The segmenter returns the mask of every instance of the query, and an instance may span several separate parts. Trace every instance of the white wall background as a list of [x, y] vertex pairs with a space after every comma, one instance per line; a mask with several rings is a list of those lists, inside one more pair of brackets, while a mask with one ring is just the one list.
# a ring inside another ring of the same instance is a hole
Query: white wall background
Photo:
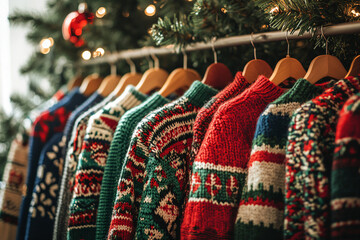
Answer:
[[16, 9], [28, 11], [45, 11], [46, 0], [0, 0], [0, 7], [1, 11], [0, 16], [0, 31], [1, 35], [0, 42], [0, 107], [3, 107], [6, 111], [10, 111], [11, 109], [9, 98], [12, 93], [15, 92], [23, 93], [27, 91], [28, 81], [28, 77], [20, 74], [19, 70], [26, 62], [33, 52], [33, 47], [26, 39], [26, 35], [28, 31], [25, 26], [10, 26], [7, 17], [11, 13]]

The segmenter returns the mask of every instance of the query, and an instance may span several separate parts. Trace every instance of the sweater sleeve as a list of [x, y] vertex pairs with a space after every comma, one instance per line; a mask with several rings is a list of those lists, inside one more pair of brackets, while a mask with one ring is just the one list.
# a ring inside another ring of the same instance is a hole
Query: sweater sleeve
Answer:
[[141, 199], [141, 195], [143, 188], [143, 182], [145, 174], [145, 167], [148, 159], [149, 153], [148, 149], [144, 140], [141, 136], [142, 132], [141, 127], [137, 127], [132, 137], [129, 149], [125, 158], [118, 183], [116, 196], [108, 235], [108, 239], [133, 239], [135, 232], [134, 226], [136, 226], [137, 214], [139, 213], [135, 210], [139, 207]]
[[191, 178], [191, 184], [189, 199], [186, 205], [183, 222], [181, 228], [181, 239], [230, 239], [233, 234], [233, 224], [235, 220], [236, 212], [240, 195], [240, 191], [244, 184], [246, 171], [239, 158], [243, 145], [239, 140], [242, 138], [235, 135], [240, 132], [239, 129], [242, 125], [241, 123], [234, 124], [236, 117], [227, 106], [222, 106], [215, 115], [206, 134], [202, 145], [193, 165], [193, 172]]
[[332, 239], [360, 239], [360, 189], [357, 183], [360, 183], [360, 176], [359, 172], [360, 166], [360, 108], [360, 95], [358, 94], [350, 98], [346, 103], [342, 109], [337, 127], [335, 144], [334, 157], [332, 165], [331, 182], [331, 235]]

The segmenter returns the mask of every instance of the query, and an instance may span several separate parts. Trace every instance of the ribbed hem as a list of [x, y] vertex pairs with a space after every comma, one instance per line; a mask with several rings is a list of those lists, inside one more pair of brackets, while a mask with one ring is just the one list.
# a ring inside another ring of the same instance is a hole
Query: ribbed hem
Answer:
[[215, 89], [199, 81], [195, 81], [185, 93], [183, 97], [187, 97], [192, 103], [193, 104], [199, 107], [202, 107], [206, 102], [210, 100], [211, 97], [218, 93], [218, 90]]
[[265, 101], [273, 101], [273, 100], [278, 98], [283, 93], [283, 89], [273, 83], [267, 78], [261, 74], [252, 86], [250, 87], [251, 91], [257, 94], [262, 97]]
[[137, 90], [136, 89], [133, 85], [128, 85], [125, 89], [124, 91], [119, 98], [122, 96], [127, 96], [129, 93], [135, 96], [138, 100], [142, 102], [146, 100], [147, 99], [147, 95], [146, 95], [142, 93]]
[[314, 85], [305, 79], [301, 78], [296, 81], [294, 85], [291, 89], [276, 100], [275, 99], [274, 103], [278, 102], [278, 101], [283, 103], [288, 102], [303, 102], [308, 100], [312, 98], [316, 95], [321, 93], [322, 92], [322, 88], [318, 86]]
[[161, 106], [166, 104], [170, 102], [170, 100], [169, 99], [162, 96], [157, 92], [154, 92], [145, 102], [144, 101], [142, 106], [150, 105], [153, 106]]

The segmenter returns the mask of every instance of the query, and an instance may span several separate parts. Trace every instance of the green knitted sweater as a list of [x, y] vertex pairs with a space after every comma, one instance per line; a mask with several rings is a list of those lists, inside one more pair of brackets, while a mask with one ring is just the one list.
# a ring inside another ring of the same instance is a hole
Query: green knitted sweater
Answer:
[[[186, 164], [190, 156], [190, 150], [193, 136], [192, 129], [196, 116], [200, 109], [217, 91], [197, 80], [181, 98], [151, 113], [138, 124], [133, 134], [129, 148], [119, 181], [108, 238], [113, 239], [133, 239], [136, 229], [138, 238], [150, 238], [154, 234], [159, 238], [168, 238], [175, 237], [179, 231], [181, 207], [184, 195], [188, 170]], [[146, 189], [145, 195], [142, 195], [143, 189]], [[142, 202], [142, 209], [138, 208]]]
[[115, 198], [117, 182], [113, 179], [119, 179], [120, 172], [129, 146], [130, 144], [131, 136], [137, 124], [148, 114], [155, 109], [164, 105], [170, 101], [157, 93], [155, 93], [139, 106], [135, 107], [124, 114], [118, 124], [114, 134], [113, 140], [111, 144], [102, 182], [100, 194], [99, 206], [97, 215], [96, 228], [96, 239], [106, 239], [110, 224], [113, 204]]

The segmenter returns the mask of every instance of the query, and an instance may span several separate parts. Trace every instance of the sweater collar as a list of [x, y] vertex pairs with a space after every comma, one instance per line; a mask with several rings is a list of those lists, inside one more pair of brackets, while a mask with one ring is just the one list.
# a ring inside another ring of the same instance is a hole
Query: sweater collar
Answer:
[[243, 76], [241, 71], [240, 71], [238, 72], [237, 72], [233, 81], [231, 84], [232, 85], [239, 88], [242, 88], [250, 86], [249, 82], [246, 80], [244, 76]]
[[183, 96], [191, 101], [191, 103], [199, 107], [201, 107], [213, 96], [218, 92], [217, 90], [199, 81], [195, 81], [185, 93]]
[[249, 89], [251, 89], [252, 92], [257, 94], [262, 97], [265, 101], [272, 101], [277, 98], [283, 93], [283, 89], [271, 82], [269, 79], [262, 75], [260, 75], [253, 85], [251, 85]]
[[131, 96], [133, 96], [137, 99], [142, 102], [146, 100], [147, 96], [146, 95], [142, 93], [135, 89], [137, 88], [132, 85], [128, 85], [125, 89], [123, 93], [115, 100], [118, 101], [122, 101], [122, 99], [125, 99]]

